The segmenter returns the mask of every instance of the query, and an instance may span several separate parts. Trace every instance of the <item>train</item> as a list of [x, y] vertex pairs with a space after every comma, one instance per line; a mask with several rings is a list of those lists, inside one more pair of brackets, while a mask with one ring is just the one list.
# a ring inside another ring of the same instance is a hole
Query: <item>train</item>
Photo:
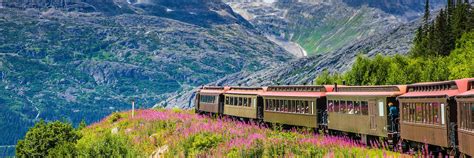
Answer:
[[[203, 86], [196, 91], [195, 104], [195, 112], [201, 114], [212, 114], [220, 116], [228, 116], [243, 120], [251, 120], [269, 124], [279, 124], [288, 126], [313, 128], [317, 131], [335, 135], [344, 135], [359, 140], [363, 143], [368, 144], [373, 141], [382, 140], [393, 148], [401, 148], [405, 151], [413, 149], [420, 149], [424, 148], [435, 154], [469, 157], [474, 156], [474, 78], [467, 78], [457, 80], [419, 83], [403, 85], [360, 86], [332, 85], [284, 85], [260, 87], [220, 86]], [[395, 107], [398, 114], [391, 114], [391, 105]]]

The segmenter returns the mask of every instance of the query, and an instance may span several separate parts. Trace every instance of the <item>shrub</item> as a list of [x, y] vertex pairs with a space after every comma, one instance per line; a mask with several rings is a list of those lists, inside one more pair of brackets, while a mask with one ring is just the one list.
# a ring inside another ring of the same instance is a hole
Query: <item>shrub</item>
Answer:
[[[24, 139], [19, 141], [16, 150], [16, 157], [45, 157], [49, 155], [50, 150], [68, 143], [75, 143], [82, 137], [73, 127], [70, 123], [66, 123], [58, 121], [46, 123], [42, 120], [33, 127], [28, 130]], [[56, 149], [53, 151], [57, 151], [61, 149]], [[65, 150], [64, 148], [60, 150]]]
[[196, 154], [200, 152], [205, 151], [211, 148], [216, 147], [219, 143], [223, 141], [223, 140], [222, 136], [205, 132], [207, 133], [201, 133], [194, 135], [190, 137], [184, 142], [183, 147], [184, 154], [187, 156]]
[[78, 141], [77, 145], [78, 153], [79, 157], [136, 157], [137, 153], [134, 149], [128, 142], [126, 138], [121, 136], [108, 133], [96, 136], [90, 135], [85, 138]]
[[110, 117], [109, 121], [111, 122], [109, 123], [113, 123], [117, 121], [122, 118], [121, 114], [117, 112], [113, 113]]

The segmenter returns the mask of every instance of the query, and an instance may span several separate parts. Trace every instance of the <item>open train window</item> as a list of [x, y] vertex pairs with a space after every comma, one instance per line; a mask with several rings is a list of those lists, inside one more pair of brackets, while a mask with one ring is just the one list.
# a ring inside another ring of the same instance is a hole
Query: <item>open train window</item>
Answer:
[[423, 119], [423, 110], [422, 103], [418, 103], [414, 104], [416, 105], [415, 109], [416, 111], [415, 115], [416, 119], [414, 120], [418, 123], [421, 123]]
[[354, 114], [358, 114], [357, 115], [361, 113], [360, 110], [361, 112], [360, 106], [360, 102], [358, 101], [354, 101]]
[[408, 117], [409, 115], [408, 111], [409, 107], [408, 109], [408, 104], [406, 103], [402, 103], [402, 120], [404, 121], [408, 121]]
[[334, 112], [339, 112], [340, 108], [339, 107], [339, 100], [335, 100], [334, 103]]
[[342, 100], [340, 102], [340, 111], [338, 112], [343, 113], [347, 113], [346, 101]]
[[471, 112], [470, 118], [471, 116], [471, 124], [470, 129], [473, 130], [474, 130], [474, 103], [471, 102], [471, 108], [470, 112], [471, 110], [470, 114]]
[[328, 112], [334, 112], [334, 104], [332, 100], [328, 100], [327, 108]]
[[361, 109], [362, 115], [368, 115], [368, 102], [366, 101], [361, 101]]
[[354, 114], [354, 106], [353, 101], [347, 101], [347, 113], [350, 114]]

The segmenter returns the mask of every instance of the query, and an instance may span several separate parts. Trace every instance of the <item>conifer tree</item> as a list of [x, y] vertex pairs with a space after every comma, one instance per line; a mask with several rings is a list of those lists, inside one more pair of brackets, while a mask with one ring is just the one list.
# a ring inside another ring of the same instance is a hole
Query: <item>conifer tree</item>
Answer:
[[[423, 25], [427, 25], [429, 23], [430, 15], [430, 7], [429, 0], [425, 0], [425, 7], [424, 18]], [[451, 0], [447, 0], [449, 1]]]
[[435, 51], [432, 52], [436, 53], [433, 55], [440, 55], [444, 56], [448, 55], [452, 48], [451, 47], [452, 43], [453, 43], [450, 37], [450, 33], [451, 34], [447, 25], [447, 17], [445, 12], [442, 8], [439, 15], [438, 15], [434, 24], [433, 37], [431, 42], [433, 47], [431, 48]]

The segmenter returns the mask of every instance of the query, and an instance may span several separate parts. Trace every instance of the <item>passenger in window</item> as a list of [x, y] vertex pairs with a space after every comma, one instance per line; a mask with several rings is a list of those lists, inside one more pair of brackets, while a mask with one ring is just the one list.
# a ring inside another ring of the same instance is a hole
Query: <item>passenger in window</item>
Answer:
[[346, 102], [347, 101], [340, 101], [340, 108], [339, 112], [342, 113], [347, 113]]
[[354, 104], [354, 114], [360, 114], [360, 102], [359, 101], [355, 101]]
[[328, 108], [327, 106], [328, 112], [333, 112], [333, 105], [334, 107], [333, 102], [334, 101], [330, 100], [328, 102]]
[[347, 103], [348, 105], [347, 106], [348, 110], [348, 114], [354, 114], [354, 109], [353, 102], [352, 101], [348, 101]]

